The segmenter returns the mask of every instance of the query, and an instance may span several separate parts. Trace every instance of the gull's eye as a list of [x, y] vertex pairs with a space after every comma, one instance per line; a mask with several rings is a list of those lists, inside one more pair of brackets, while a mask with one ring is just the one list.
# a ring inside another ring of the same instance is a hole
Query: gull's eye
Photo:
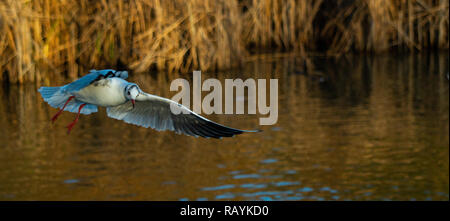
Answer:
[[128, 90], [127, 94], [130, 95], [130, 92]]
[[107, 78], [111, 76], [114, 76], [114, 72], [110, 71], [105, 75], [105, 78]]

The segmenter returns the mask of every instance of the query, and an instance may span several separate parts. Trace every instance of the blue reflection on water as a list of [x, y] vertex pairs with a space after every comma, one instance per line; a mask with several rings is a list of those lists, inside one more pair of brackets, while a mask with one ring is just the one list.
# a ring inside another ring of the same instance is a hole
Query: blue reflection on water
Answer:
[[218, 195], [215, 197], [217, 200], [224, 199], [232, 199], [236, 196], [232, 193], [223, 193], [225, 194]]
[[449, 198], [449, 194], [447, 194], [443, 192], [437, 192], [438, 195], [447, 197], [448, 198]]
[[267, 196], [264, 196], [260, 197], [261, 200], [266, 201], [273, 201], [273, 199], [271, 197]]
[[[219, 191], [214, 198], [216, 200], [229, 200], [237, 198], [241, 199], [270, 201], [275, 200], [316, 200], [320, 201], [325, 200], [342, 200], [340, 196], [336, 195], [339, 191], [328, 186], [318, 187], [317, 189], [307, 186], [301, 186], [301, 181], [288, 180], [294, 178], [292, 174], [298, 174], [297, 170], [292, 169], [284, 171], [280, 174], [273, 174], [274, 169], [264, 168], [255, 173], [242, 170], [236, 170], [228, 172], [229, 175], [219, 177], [220, 180], [228, 180], [232, 182], [230, 183], [217, 186], [204, 187], [199, 190], [204, 191]], [[270, 158], [258, 161], [263, 164], [270, 164], [278, 162], [278, 160], [274, 158]], [[242, 183], [233, 183], [244, 179], [255, 180], [254, 182]], [[197, 198], [197, 200], [207, 200], [207, 197]], [[321, 192], [320, 196], [312, 193], [314, 193], [314, 191]], [[280, 180], [288, 177], [290, 178], [287, 180]], [[223, 193], [223, 189], [228, 192]], [[261, 180], [265, 180], [262, 182], [258, 182]], [[256, 192], [251, 191], [256, 189]], [[367, 194], [371, 194], [370, 192], [366, 193]], [[316, 166], [321, 166], [317, 164]]]
[[213, 187], [206, 187], [202, 188], [202, 190], [207, 191], [213, 191], [217, 190], [230, 189], [235, 187], [235, 185], [233, 184], [226, 184], [228, 185], [224, 185]]
[[269, 164], [274, 163], [278, 161], [277, 159], [264, 159], [266, 160], [262, 160], [261, 163], [265, 164]]
[[[238, 188], [251, 190], [252, 189], [262, 189], [261, 191], [251, 192], [228, 192], [220, 194], [214, 197], [217, 200], [227, 200], [232, 199], [238, 197], [248, 198], [250, 200], [261, 200], [265, 201], [280, 200], [286, 200], [290, 201], [299, 200], [315, 200], [320, 201], [327, 200], [341, 200], [341, 197], [337, 195], [321, 196], [311, 195], [315, 188], [305, 186], [294, 190], [287, 190], [281, 191], [272, 189], [268, 189], [264, 190], [265, 188], [276, 187], [292, 186], [299, 185], [301, 182], [283, 181], [278, 182], [266, 183], [247, 183], [239, 185], [232, 184], [228, 184], [215, 187], [205, 187], [200, 190], [207, 191], [218, 191], [226, 189]], [[338, 191], [329, 187], [325, 186], [316, 190], [323, 192], [337, 193]], [[207, 200], [207, 198], [199, 198], [196, 200]], [[303, 193], [307, 194], [305, 197]]]
[[301, 183], [297, 181], [295, 182], [285, 181], [281, 181], [279, 182], [274, 183], [275, 186], [287, 186], [298, 185]]
[[280, 127], [272, 127], [271, 130], [274, 131], [280, 131], [283, 129]]
[[290, 196], [285, 198], [282, 200], [291, 201], [296, 201], [306, 199], [304, 197], [300, 196]]
[[262, 177], [258, 174], [241, 174], [233, 176], [233, 179], [241, 179], [254, 178], [258, 178]]
[[308, 187], [305, 187], [298, 189], [298, 191], [303, 192], [312, 192], [313, 190], [313, 188]]
[[286, 190], [288, 191], [262, 191], [251, 193], [243, 193], [242, 196], [247, 197], [265, 196], [270, 195], [286, 195], [295, 193], [291, 190]]
[[266, 188], [267, 186], [267, 184], [255, 184], [250, 183], [246, 184], [243, 184], [239, 186], [242, 188], [255, 189], [262, 188]]
[[327, 191], [331, 193], [336, 193], [339, 191], [329, 188], [331, 187], [323, 187], [319, 190], [322, 191]]
[[77, 183], [80, 181], [77, 179], [67, 179], [69, 180], [64, 180], [64, 183], [69, 184]]

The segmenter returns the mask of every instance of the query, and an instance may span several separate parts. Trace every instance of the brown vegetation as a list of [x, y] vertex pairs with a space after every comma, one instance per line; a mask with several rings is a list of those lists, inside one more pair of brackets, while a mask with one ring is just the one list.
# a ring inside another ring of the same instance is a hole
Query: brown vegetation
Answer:
[[226, 0], [212, 1], [194, 0], [186, 1], [180, 0], [164, 1], [158, 0], [100, 1], [86, 0], [75, 1], [37, 0], [32, 1], [18, 0], [0, 0], [0, 80], [15, 82], [50, 80], [52, 74], [66, 73], [70, 78], [75, 78], [92, 68], [113, 67], [121, 66], [138, 72], [153, 70], [162, 70], [170, 72], [188, 72], [194, 69], [211, 70], [231, 68], [239, 65], [253, 54], [264, 50], [290, 52], [303, 56], [319, 51], [331, 55], [336, 55], [352, 51], [365, 51], [376, 52], [396, 49], [400, 50], [449, 49], [448, 34], [449, 22], [448, 18], [449, 0], [358, 0], [350, 1], [294, 0]]

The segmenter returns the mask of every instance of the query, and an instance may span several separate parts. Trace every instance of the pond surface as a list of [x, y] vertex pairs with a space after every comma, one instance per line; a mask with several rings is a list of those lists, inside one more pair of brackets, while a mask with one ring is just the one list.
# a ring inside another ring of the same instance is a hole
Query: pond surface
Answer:
[[[449, 200], [449, 83], [445, 75], [449, 69], [447, 53], [439, 55], [405, 55], [368, 57], [364, 56], [348, 57], [337, 60], [316, 58], [310, 61], [308, 75], [303, 73], [303, 63], [294, 58], [287, 58], [250, 62], [241, 69], [218, 73], [202, 72], [203, 79], [214, 77], [223, 82], [227, 78], [279, 78], [279, 115], [277, 124], [270, 126], [258, 126], [259, 115], [203, 115], [227, 126], [243, 129], [261, 128], [264, 132], [247, 134], [221, 140], [197, 138], [142, 128], [107, 117], [103, 107], [98, 113], [82, 116], [70, 135], [66, 134], [66, 127], [74, 118], [75, 114], [64, 112], [54, 125], [49, 119], [58, 111], [45, 103], [37, 92], [37, 85], [16, 86], [3, 84], [0, 88], [0, 200]], [[169, 91], [170, 82], [177, 78], [191, 79], [192, 75], [132, 74], [129, 80], [138, 83], [144, 91], [168, 98], [176, 93]], [[69, 79], [56, 79], [51, 85], [67, 84]]]

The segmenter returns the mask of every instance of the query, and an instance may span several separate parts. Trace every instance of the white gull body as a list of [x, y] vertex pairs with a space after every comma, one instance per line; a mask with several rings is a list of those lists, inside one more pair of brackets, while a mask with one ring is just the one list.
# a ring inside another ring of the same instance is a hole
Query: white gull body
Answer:
[[126, 81], [120, 78], [115, 77], [113, 78], [108, 78], [100, 80], [80, 90], [73, 93], [76, 99], [82, 102], [104, 107], [110, 107], [119, 105], [123, 104], [128, 101], [125, 95], [124, 91], [129, 82]]

